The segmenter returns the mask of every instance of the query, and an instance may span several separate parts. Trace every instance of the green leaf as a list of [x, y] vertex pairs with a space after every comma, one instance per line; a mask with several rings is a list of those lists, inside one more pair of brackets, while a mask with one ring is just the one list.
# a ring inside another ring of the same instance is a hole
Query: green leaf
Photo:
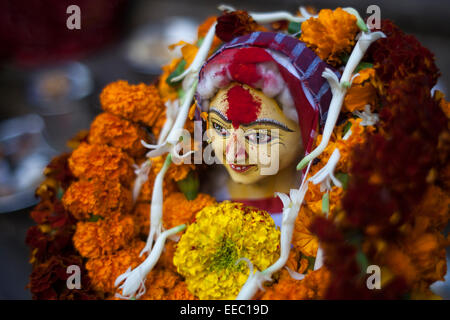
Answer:
[[344, 65], [346, 65], [349, 59], [350, 55], [347, 53], [345, 53], [341, 55], [340, 58], [340, 59]]
[[179, 63], [174, 71], [170, 74], [166, 80], [166, 83], [171, 86], [175, 86], [182, 82], [180, 81], [172, 82], [171, 80], [176, 77], [183, 73], [184, 69], [185, 71], [186, 63], [186, 62], [183, 58]]
[[180, 88], [177, 93], [178, 93], [178, 97], [180, 100], [181, 101], [182, 101], [184, 97], [186, 92], [180, 87]]
[[96, 222], [104, 218], [98, 215], [92, 215], [89, 219], [88, 221], [91, 222]]
[[356, 256], [356, 260], [360, 268], [361, 274], [361, 276], [365, 276], [366, 275], [366, 271], [369, 264], [368, 260], [365, 254], [364, 254], [361, 250], [357, 252]]
[[199, 49], [202, 44], [204, 40], [204, 37], [200, 37], [197, 41], [196, 45]]
[[58, 187], [57, 192], [57, 194], [56, 195], [58, 200], [61, 200], [64, 194], [64, 190], [60, 187]]
[[308, 265], [307, 270], [313, 270], [314, 268], [314, 266], [316, 258], [311, 256], [302, 255], [302, 257], [306, 259], [308, 261]]
[[291, 34], [295, 34], [301, 31], [301, 23], [297, 22], [290, 22], [288, 26], [288, 33]]
[[344, 81], [343, 83], [342, 81], [342, 85], [344, 88], [348, 88], [347, 89], [351, 87], [351, 83], [348, 81]]
[[199, 180], [198, 178], [193, 171], [190, 171], [186, 177], [186, 178], [177, 182], [177, 184], [181, 192], [185, 195], [186, 199], [190, 200], [194, 200], [197, 196], [199, 191]]
[[342, 136], [346, 136], [345, 135], [350, 129], [352, 125], [352, 124], [349, 120], [344, 126]]
[[328, 215], [329, 211], [329, 192], [327, 192], [323, 195], [322, 200], [322, 212]]
[[339, 172], [335, 174], [336, 178], [341, 182], [344, 190], [347, 190], [348, 186], [349, 177], [347, 173]]
[[354, 72], [357, 73], [362, 70], [365, 69], [374, 67], [373, 66], [373, 64], [368, 62], [361, 62], [356, 68]]

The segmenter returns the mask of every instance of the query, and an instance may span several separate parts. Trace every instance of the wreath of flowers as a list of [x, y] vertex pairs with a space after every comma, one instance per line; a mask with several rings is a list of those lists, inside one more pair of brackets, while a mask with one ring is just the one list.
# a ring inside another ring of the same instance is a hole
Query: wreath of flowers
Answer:
[[[288, 33], [304, 42], [323, 60], [341, 70], [353, 62], [352, 53], [358, 44], [358, 34], [371, 32], [353, 9], [322, 10], [317, 14], [302, 8], [296, 16], [285, 13], [269, 14], [249, 13], [225, 7], [222, 16], [209, 18], [198, 28], [198, 41], [193, 44], [180, 42], [182, 56], [163, 67], [163, 73], [155, 84], [132, 85], [122, 80], [107, 85], [99, 97], [103, 111], [92, 123], [90, 130], [80, 134], [68, 143], [74, 150], [53, 159], [44, 172], [46, 178], [35, 193], [42, 200], [30, 213], [37, 224], [28, 230], [26, 241], [32, 250], [30, 262], [33, 266], [29, 287], [34, 299], [115, 299], [135, 297], [142, 299], [252, 298], [259, 299], [370, 299], [437, 298], [430, 290], [430, 284], [443, 279], [446, 272], [445, 248], [450, 242], [442, 233], [449, 220], [450, 155], [450, 105], [439, 91], [431, 92], [439, 75], [432, 54], [413, 37], [404, 33], [390, 21], [382, 21], [380, 30], [385, 36], [373, 42], [354, 67], [355, 76], [342, 83], [328, 75], [334, 96], [343, 91], [342, 108], [337, 110], [336, 121], [328, 135], [326, 127], [315, 141], [316, 149], [299, 166], [309, 168], [300, 189], [280, 197], [285, 205], [284, 220], [292, 219], [290, 240], [270, 223], [266, 213], [234, 203], [217, 203], [210, 195], [198, 193], [198, 174], [205, 168], [188, 164], [171, 165], [171, 158], [153, 150], [148, 156], [141, 140], [162, 143], [170, 140], [170, 127], [183, 127], [193, 133], [193, 106], [187, 98], [181, 107], [173, 102], [191, 93], [181, 78], [193, 71], [224, 42], [255, 31], [273, 30]], [[147, 276], [131, 295], [117, 288], [138, 266], [146, 266]], [[381, 271], [381, 290], [368, 290], [366, 269], [369, 265], [378, 265]], [[67, 268], [78, 264], [82, 273], [81, 289], [67, 289]], [[156, 204], [161, 205], [161, 224], [167, 231], [145, 240], [155, 224]], [[177, 116], [186, 112], [187, 119], [179, 124]], [[144, 252], [157, 257], [148, 263]], [[243, 251], [248, 259], [239, 261]]]

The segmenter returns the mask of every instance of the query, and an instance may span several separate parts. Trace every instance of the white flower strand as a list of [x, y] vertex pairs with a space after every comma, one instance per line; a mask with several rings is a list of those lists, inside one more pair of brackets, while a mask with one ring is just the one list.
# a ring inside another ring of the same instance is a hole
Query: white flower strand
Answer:
[[138, 197], [143, 184], [147, 181], [151, 166], [151, 162], [150, 159], [145, 160], [139, 167], [135, 163], [133, 166], [135, 170], [134, 172], [136, 176], [136, 178], [134, 182], [132, 194], [133, 199], [133, 203], [135, 203]]
[[309, 162], [320, 155], [327, 146], [341, 109], [346, 92], [353, 78], [352, 75], [354, 71], [360, 62], [371, 43], [386, 36], [381, 32], [362, 32], [357, 37], [358, 41], [353, 49], [347, 64], [346, 65], [340, 81], [337, 78], [337, 77], [330, 69], [326, 68], [322, 75], [324, 77], [328, 80], [332, 91], [332, 99], [330, 103], [328, 114], [323, 133], [321, 143], [310, 153], [303, 158], [298, 165], [297, 168], [299, 170], [303, 169]]
[[205, 62], [213, 41], [215, 33], [216, 22], [210, 28], [192, 63], [183, 73], [171, 80], [173, 82], [181, 80], [186, 77], [190, 85], [183, 98], [181, 107], [179, 107], [178, 114], [172, 127], [165, 140], [159, 141], [157, 145], [151, 145], [143, 143], [148, 149], [156, 149], [147, 153], [147, 157], [151, 158], [159, 156], [172, 150], [175, 145], [179, 142], [180, 134], [185, 124], [188, 114], [198, 83], [198, 74], [202, 65]]
[[171, 163], [172, 163], [171, 158], [172, 158], [171, 154], [168, 154], [163, 165], [161, 169], [156, 176], [153, 188], [152, 198], [150, 212], [150, 230], [145, 247], [143, 249], [140, 254], [142, 256], [143, 254], [152, 250], [153, 241], [157, 241], [157, 240], [161, 234], [163, 228], [162, 225], [163, 203], [163, 185], [164, 177]]
[[174, 100], [170, 100], [165, 103], [166, 109], [166, 119], [162, 128], [159, 135], [157, 143], [158, 145], [162, 144], [165, 140], [171, 129], [175, 121], [180, 108], [179, 98]]
[[340, 158], [340, 153], [337, 147], [333, 152], [328, 161], [326, 165], [317, 172], [314, 176], [309, 179], [314, 185], [320, 184], [320, 191], [322, 192], [331, 190], [331, 180], [337, 187], [342, 187], [342, 183], [334, 176], [334, 171], [337, 164]]
[[[320, 184], [320, 191], [328, 193], [331, 189], [331, 181], [338, 187], [342, 187], [342, 183], [334, 176], [334, 171], [337, 164], [340, 158], [340, 153], [337, 147], [333, 152], [328, 161], [326, 165], [315, 174], [310, 180], [314, 184]], [[317, 252], [314, 266], [314, 270], [321, 268], [323, 264], [323, 251], [319, 244]], [[326, 212], [327, 217], [329, 212]]]
[[[312, 16], [305, 10], [301, 10], [304, 7], [300, 7], [300, 12], [305, 16], [300, 17], [292, 15], [292, 14], [286, 11], [279, 11], [263, 13], [250, 12], [248, 13], [252, 18], [255, 22], [263, 24], [270, 23], [282, 20], [286, 20], [290, 22], [294, 22], [299, 23], [303, 22], [309, 19]], [[222, 11], [228, 11], [232, 12], [237, 10], [233, 7], [228, 5], [218, 5], [218, 9]], [[303, 14], [305, 11], [306, 15]]]
[[[206, 59], [212, 44], [215, 32], [215, 23], [209, 30], [193, 62], [185, 72], [171, 81], [176, 81], [180, 80], [186, 76], [194, 80], [191, 86], [187, 91], [183, 99], [181, 107], [177, 107], [178, 113], [173, 125], [168, 124], [167, 127], [172, 127], [167, 134], [167, 138], [159, 140], [157, 145], [150, 145], [143, 143], [147, 148], [157, 148], [147, 153], [147, 157], [152, 158], [170, 152], [162, 169], [157, 176], [153, 188], [151, 209], [150, 230], [146, 245], [141, 254], [150, 251], [153, 241], [157, 239], [162, 230], [162, 208], [163, 196], [162, 187], [164, 175], [171, 163], [172, 157], [177, 160], [182, 160], [191, 153], [179, 156], [177, 145], [180, 139], [180, 134], [185, 124], [188, 114], [198, 83], [198, 73], [201, 66]], [[175, 109], [175, 105], [171, 106], [169, 104], [168, 109]], [[166, 121], [169, 121], [169, 116]]]
[[294, 271], [289, 268], [290, 267], [285, 266], [285, 268], [288, 272], [291, 278], [293, 278], [295, 280], [303, 280], [305, 276], [305, 274], [302, 274]]
[[114, 284], [117, 288], [123, 281], [123, 284], [118, 288], [122, 290], [122, 294], [116, 294], [116, 296], [120, 298], [131, 299], [135, 298], [138, 299], [146, 292], [145, 281], [147, 275], [154, 267], [159, 259], [164, 248], [165, 243], [168, 238], [185, 229], [187, 225], [183, 224], [163, 232], [156, 242], [148, 257], [137, 267], [131, 271], [131, 267], [129, 267], [126, 272], [117, 277]]
[[364, 111], [362, 112], [356, 110], [352, 113], [362, 119], [360, 123], [361, 126], [372, 126], [376, 124], [379, 120], [379, 115], [376, 113], [372, 113], [369, 104], [368, 104], [364, 106]]
[[217, 22], [215, 22], [210, 28], [207, 33], [194, 59], [188, 68], [181, 74], [171, 80], [172, 82], [176, 82], [181, 80], [190, 73], [197, 75], [201, 68], [203, 64], [206, 60], [215, 36], [215, 30]]
[[291, 247], [291, 243], [296, 220], [305, 196], [308, 186], [306, 178], [312, 163], [310, 163], [305, 173], [299, 189], [291, 189], [289, 196], [283, 193], [276, 193], [280, 198], [283, 203], [283, 214], [280, 238], [280, 257], [275, 263], [263, 271], [257, 271], [254, 273], [250, 273], [245, 284], [244, 284], [235, 300], [249, 300], [254, 296], [258, 289], [263, 289], [262, 284], [266, 281], [270, 281], [272, 278], [272, 274], [281, 269], [286, 263], [288, 259]]

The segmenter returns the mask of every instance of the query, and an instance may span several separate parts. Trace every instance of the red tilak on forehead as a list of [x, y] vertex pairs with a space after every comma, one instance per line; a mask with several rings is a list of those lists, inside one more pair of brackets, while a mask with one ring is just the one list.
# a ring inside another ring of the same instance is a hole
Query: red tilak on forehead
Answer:
[[240, 124], [244, 124], [249, 123], [256, 120], [258, 115], [261, 108], [261, 102], [253, 97], [251, 93], [246, 89], [239, 85], [236, 85], [229, 90], [227, 94], [228, 110], [227, 108], [226, 114], [227, 118], [231, 121], [234, 128], [237, 129]]

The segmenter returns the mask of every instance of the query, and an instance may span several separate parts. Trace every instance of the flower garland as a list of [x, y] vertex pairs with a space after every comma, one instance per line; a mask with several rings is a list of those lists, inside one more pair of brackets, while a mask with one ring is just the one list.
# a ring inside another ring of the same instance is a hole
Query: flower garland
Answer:
[[[217, 204], [213, 198], [196, 191], [197, 172], [203, 167], [185, 164], [165, 166], [167, 159], [159, 154], [147, 160], [141, 141], [162, 144], [161, 135], [166, 135], [178, 120], [176, 100], [186, 96], [190, 70], [197, 68], [198, 57], [206, 49], [201, 45], [208, 37], [210, 44], [205, 56], [211, 55], [222, 43], [241, 35], [272, 28], [299, 37], [323, 60], [338, 68], [344, 67], [356, 42], [361, 22], [349, 9], [321, 10], [315, 17], [303, 9], [294, 17], [283, 13], [283, 18], [276, 20], [276, 14], [255, 14], [226, 7], [222, 16], [208, 18], [199, 28], [196, 44], [179, 43], [183, 56], [165, 66], [156, 85], [131, 85], [124, 81], [117, 81], [106, 86], [99, 98], [104, 112], [94, 120], [88, 133], [81, 134], [71, 141], [74, 151], [55, 158], [45, 170], [46, 179], [35, 193], [42, 199], [30, 214], [37, 224], [29, 229], [26, 241], [32, 250], [30, 263], [34, 264], [29, 286], [34, 299], [119, 299], [116, 279], [145, 262], [140, 253], [149, 245], [142, 241], [150, 230], [150, 211], [155, 181], [161, 176], [162, 226], [167, 229], [187, 225], [178, 243], [168, 240], [143, 284], [140, 299], [176, 299], [235, 298], [248, 277], [253, 275], [243, 262], [235, 264], [238, 258], [247, 258], [259, 273], [272, 265], [279, 256], [280, 233], [266, 218], [259, 224], [251, 224], [254, 220], [267, 214], [227, 202]], [[433, 55], [413, 37], [405, 34], [389, 21], [383, 21], [381, 30], [386, 37], [373, 43], [355, 70], [356, 75], [348, 85], [337, 123], [329, 139], [319, 134], [315, 142], [316, 148], [325, 138], [329, 143], [310, 165], [305, 181], [307, 191], [293, 224], [292, 245], [283, 268], [273, 271], [253, 299], [435, 298], [428, 287], [435, 281], [442, 280], [446, 270], [445, 249], [450, 240], [442, 235], [443, 228], [448, 224], [450, 199], [449, 130], [450, 105], [439, 91], [430, 93], [438, 77]], [[76, 264], [82, 268], [82, 288], [71, 290], [66, 288], [67, 266]], [[368, 265], [381, 266], [382, 290], [368, 290], [366, 286]], [[192, 117], [188, 117], [182, 125], [193, 133]], [[138, 188], [135, 171], [141, 179]], [[179, 79], [183, 74], [188, 75], [184, 82]], [[216, 22], [215, 34], [209, 34]]]

